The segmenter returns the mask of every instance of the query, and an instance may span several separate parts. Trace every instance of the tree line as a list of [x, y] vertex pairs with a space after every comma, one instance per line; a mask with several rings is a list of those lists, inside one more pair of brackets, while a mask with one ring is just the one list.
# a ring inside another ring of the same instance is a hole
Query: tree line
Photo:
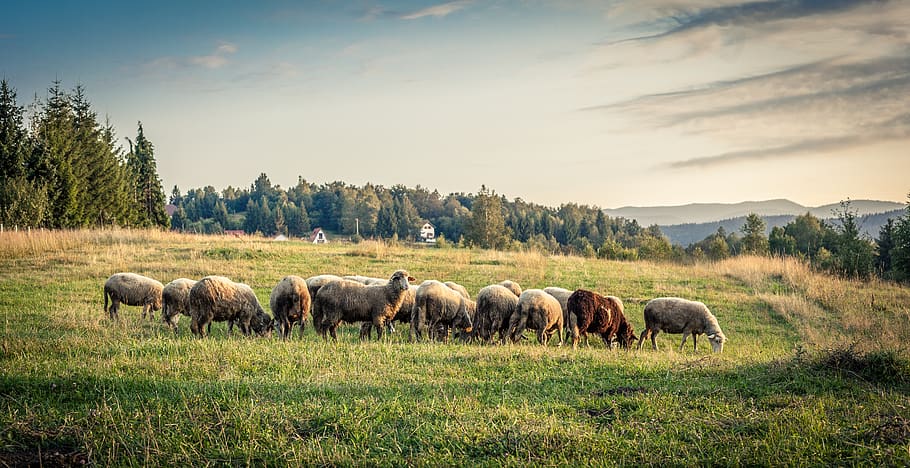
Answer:
[[101, 124], [80, 85], [67, 92], [55, 81], [42, 101], [36, 98], [26, 119], [25, 108], [18, 104], [15, 91], [4, 80], [0, 82], [0, 224], [7, 226], [65, 228], [116, 226], [159, 227], [202, 233], [220, 233], [227, 230], [306, 237], [314, 226], [356, 240], [364, 238], [415, 240], [421, 225], [429, 221], [436, 229], [439, 245], [475, 246], [496, 249], [525, 249], [619, 260], [690, 261], [715, 260], [743, 254], [800, 256], [820, 268], [845, 276], [866, 277], [877, 276], [903, 281], [910, 280], [910, 212], [884, 225], [876, 240], [861, 237], [856, 213], [844, 202], [837, 222], [828, 224], [808, 213], [765, 235], [765, 223], [759, 215], [750, 214], [739, 232], [727, 233], [723, 229], [687, 247], [672, 245], [657, 226], [642, 227], [634, 220], [609, 217], [597, 206], [568, 203], [555, 208], [508, 198], [484, 186], [476, 193], [451, 193], [445, 196], [423, 187], [365, 185], [361, 187], [340, 182], [313, 184], [300, 177], [292, 188], [273, 185], [266, 174], [260, 174], [248, 188], [228, 187], [220, 191], [210, 186], [182, 193], [175, 185], [168, 200], [175, 208], [169, 217], [154, 156], [154, 145], [144, 134], [141, 121], [127, 151], [119, 145], [114, 129], [107, 121]]
[[5, 79], [0, 84], [0, 224], [8, 228], [19, 227], [74, 228], [113, 226], [152, 227], [168, 227], [169, 220], [164, 209], [165, 198], [157, 172], [153, 143], [145, 137], [140, 121], [135, 140], [129, 140], [130, 151], [124, 151], [109, 121], [101, 122], [86, 96], [84, 88], [78, 85], [71, 91], [64, 90], [58, 80], [49, 88], [45, 99], [34, 99], [27, 119], [25, 108], [18, 103], [16, 93]]

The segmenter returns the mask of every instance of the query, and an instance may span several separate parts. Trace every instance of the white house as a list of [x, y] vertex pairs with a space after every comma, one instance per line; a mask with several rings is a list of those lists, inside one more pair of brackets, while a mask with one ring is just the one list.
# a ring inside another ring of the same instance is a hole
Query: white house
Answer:
[[327, 243], [328, 241], [323, 230], [320, 228], [315, 228], [310, 237], [310, 242], [316, 244]]
[[427, 222], [421, 227], [419, 235], [423, 242], [432, 243], [436, 242], [435, 232], [435, 228], [428, 222]]

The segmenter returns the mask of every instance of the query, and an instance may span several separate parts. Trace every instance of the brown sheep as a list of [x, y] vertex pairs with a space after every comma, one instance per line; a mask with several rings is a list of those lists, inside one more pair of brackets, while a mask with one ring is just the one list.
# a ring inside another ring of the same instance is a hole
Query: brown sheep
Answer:
[[615, 338], [623, 348], [628, 348], [635, 338], [633, 326], [628, 323], [624, 315], [624, 308], [621, 300], [613, 296], [605, 296], [583, 289], [578, 289], [567, 299], [567, 328], [572, 339], [573, 349], [577, 349], [579, 337], [583, 337], [587, 345], [587, 333], [595, 333], [600, 335], [606, 345], [611, 346]]
[[461, 329], [469, 335], [472, 331], [472, 324], [471, 317], [474, 313], [476, 305], [473, 301], [464, 297], [461, 293], [441, 282], [434, 280], [423, 281], [417, 290], [414, 307], [412, 311], [410, 340], [421, 339], [423, 328], [429, 329], [430, 337], [448, 341], [449, 328]]
[[252, 330], [262, 336], [270, 335], [273, 324], [272, 318], [265, 313], [254, 292], [248, 285], [241, 283], [236, 283], [227, 278], [219, 276], [207, 276], [196, 283], [190, 290], [190, 311], [192, 318], [191, 329], [196, 336], [206, 337], [206, 326], [213, 321], [230, 321], [237, 324], [244, 335], [250, 336]]
[[508, 332], [509, 322], [517, 306], [519, 297], [506, 287], [499, 284], [484, 287], [477, 293], [475, 328], [480, 339], [487, 344], [492, 343], [493, 335], [498, 332], [500, 344], [504, 344]]
[[[162, 294], [164, 286], [157, 280], [133, 273], [117, 273], [110, 276], [106, 281], [103, 287], [104, 303], [104, 310], [114, 321], [119, 319], [119, 308], [121, 303], [132, 306], [142, 306], [142, 318], [145, 319], [147, 313], [150, 320], [154, 318], [154, 312], [162, 308]], [[110, 299], [110, 307], [107, 306]]]
[[645, 328], [639, 339], [639, 348], [640, 350], [644, 341], [650, 334], [653, 349], [657, 351], [656, 336], [662, 331], [669, 333], [683, 333], [683, 338], [679, 349], [681, 352], [686, 339], [691, 333], [695, 350], [697, 351], [697, 335], [705, 334], [712, 346], [713, 352], [722, 352], [726, 338], [720, 328], [716, 318], [704, 303], [673, 297], [655, 298], [648, 302], [644, 309]]
[[553, 333], [559, 333], [559, 345], [563, 345], [563, 328], [564, 324], [562, 310], [558, 300], [549, 294], [540, 289], [529, 289], [522, 292], [515, 311], [510, 320], [510, 334], [512, 342], [515, 343], [519, 341], [525, 329], [528, 328], [536, 330], [539, 343], [546, 346]]
[[298, 276], [290, 275], [283, 278], [272, 291], [270, 297], [270, 307], [275, 321], [279, 324], [282, 339], [288, 338], [294, 325], [299, 323], [300, 327], [299, 336], [302, 340], [306, 321], [306, 317], [309, 313], [311, 301], [306, 281]]
[[326, 332], [330, 332], [333, 340], [337, 341], [336, 330], [341, 321], [352, 323], [363, 321], [370, 321], [376, 327], [378, 336], [381, 340], [383, 327], [394, 317], [406, 295], [410, 282], [415, 280], [404, 270], [398, 270], [393, 274], [385, 285], [366, 286], [361, 283], [345, 280], [331, 282], [322, 287], [317, 294], [314, 303], [314, 316], [322, 317], [317, 331], [326, 339]]
[[164, 286], [162, 294], [163, 301], [162, 310], [162, 318], [163, 322], [171, 326], [176, 335], [178, 329], [179, 314], [190, 316], [189, 303], [189, 292], [196, 281], [185, 278], [180, 278], [172, 281]]

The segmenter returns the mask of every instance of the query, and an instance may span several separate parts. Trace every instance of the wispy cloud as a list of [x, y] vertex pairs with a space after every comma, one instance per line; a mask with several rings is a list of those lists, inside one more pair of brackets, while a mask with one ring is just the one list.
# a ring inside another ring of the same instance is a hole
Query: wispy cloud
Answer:
[[238, 48], [235, 44], [227, 42], [221, 42], [212, 53], [205, 55], [182, 57], [169, 56], [159, 57], [144, 63], [142, 68], [151, 72], [191, 68], [218, 69], [230, 64], [230, 56], [236, 53]]
[[400, 18], [406, 20], [413, 20], [428, 17], [443, 17], [467, 7], [472, 2], [469, 0], [457, 0], [428, 7], [409, 13], [401, 15]]
[[888, 3], [889, 0], [773, 0], [769, 1], [756, 1], [690, 9], [678, 6], [673, 1], [664, 8], [672, 10], [662, 21], [673, 25], [662, 32], [619, 40], [618, 43], [661, 39], [689, 31], [713, 26], [730, 27], [746, 27], [754, 25], [764, 25], [769, 22], [814, 16], [841, 12], [875, 3]]

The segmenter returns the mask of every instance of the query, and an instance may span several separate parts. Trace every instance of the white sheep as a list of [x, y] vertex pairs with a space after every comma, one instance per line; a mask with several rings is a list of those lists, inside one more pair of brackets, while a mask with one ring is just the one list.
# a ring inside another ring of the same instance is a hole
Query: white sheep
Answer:
[[[142, 306], [142, 316], [144, 320], [147, 313], [150, 319], [154, 319], [154, 312], [160, 309], [162, 305], [162, 294], [164, 286], [157, 280], [133, 273], [117, 273], [110, 276], [106, 281], [103, 287], [104, 303], [104, 310], [114, 320], [119, 319], [119, 308], [121, 303], [132, 306]], [[110, 308], [108, 305], [110, 299]]]
[[178, 329], [179, 314], [190, 316], [189, 299], [189, 294], [192, 287], [197, 281], [185, 278], [178, 278], [164, 286], [162, 294], [163, 299], [162, 312], [162, 318], [163, 322], [171, 326], [176, 335]]
[[191, 329], [193, 333], [201, 337], [206, 337], [206, 326], [213, 321], [229, 321], [237, 324], [244, 335], [249, 336], [251, 330], [262, 336], [270, 335], [273, 323], [272, 317], [265, 313], [254, 292], [248, 285], [241, 283], [236, 283], [225, 277], [219, 276], [207, 276], [196, 283], [190, 290], [190, 311], [192, 318]]
[[299, 322], [300, 328], [299, 337], [302, 339], [306, 321], [306, 317], [309, 312], [311, 300], [306, 282], [303, 278], [293, 275], [288, 275], [281, 280], [272, 291], [270, 295], [270, 307], [275, 320], [280, 327], [281, 335], [284, 340], [290, 336], [293, 325]]
[[420, 339], [424, 328], [428, 328], [430, 335], [436, 335], [444, 341], [448, 341], [449, 328], [461, 329], [469, 335], [472, 331], [471, 316], [475, 314], [475, 302], [465, 298], [462, 293], [437, 280], [426, 280], [418, 287], [411, 319], [411, 339]]
[[313, 302], [314, 324], [317, 316], [321, 317], [317, 330], [325, 339], [327, 331], [331, 333], [332, 338], [337, 341], [336, 329], [342, 320], [349, 323], [369, 321], [376, 327], [378, 336], [382, 338], [382, 330], [386, 323], [394, 317], [404, 299], [409, 286], [409, 281], [415, 281], [405, 270], [397, 270], [384, 285], [367, 286], [354, 281], [344, 280], [331, 282], [319, 289]]
[[504, 344], [508, 332], [509, 322], [517, 306], [519, 298], [513, 291], [500, 284], [485, 286], [477, 294], [475, 319], [474, 324], [480, 339], [487, 343], [491, 343], [494, 334], [498, 332], [500, 344]]
[[536, 329], [539, 343], [546, 346], [553, 333], [559, 333], [559, 346], [563, 345], [563, 335], [564, 317], [558, 300], [551, 295], [540, 289], [529, 289], [522, 292], [515, 313], [511, 316], [509, 329], [512, 342], [518, 342], [526, 328]]
[[668, 333], [683, 333], [680, 351], [682, 350], [687, 338], [691, 333], [693, 340], [694, 348], [697, 352], [697, 335], [705, 334], [712, 346], [714, 352], [722, 352], [726, 338], [718, 324], [717, 320], [704, 303], [673, 297], [655, 298], [648, 302], [644, 309], [645, 328], [638, 340], [640, 350], [645, 339], [650, 335], [653, 349], [657, 351], [656, 336], [662, 331]]

